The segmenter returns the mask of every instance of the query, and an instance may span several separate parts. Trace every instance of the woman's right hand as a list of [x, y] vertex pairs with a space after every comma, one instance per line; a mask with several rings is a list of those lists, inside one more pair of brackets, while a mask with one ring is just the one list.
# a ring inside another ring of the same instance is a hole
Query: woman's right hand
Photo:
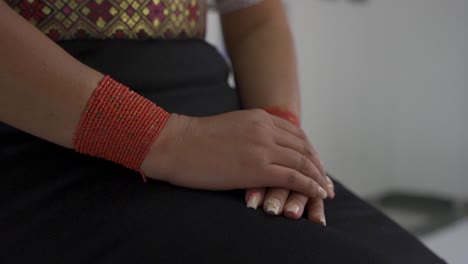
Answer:
[[303, 131], [299, 128], [282, 119], [271, 115], [260, 109], [238, 111], [209, 117], [190, 117], [176, 114], [172, 114], [150, 150], [141, 167], [147, 177], [164, 181], [180, 186], [199, 189], [214, 190], [244, 189], [258, 187], [280, 187], [302, 193], [311, 198], [316, 197], [327, 198], [327, 181], [309, 158], [313, 148], [308, 142]]

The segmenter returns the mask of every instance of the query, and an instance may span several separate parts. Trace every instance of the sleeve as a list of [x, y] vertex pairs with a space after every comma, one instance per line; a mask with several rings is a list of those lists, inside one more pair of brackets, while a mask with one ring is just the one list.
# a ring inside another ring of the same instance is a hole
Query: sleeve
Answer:
[[215, 0], [216, 4], [217, 7], [220, 13], [226, 13], [234, 11], [251, 6], [259, 3], [263, 1], [264, 0]]

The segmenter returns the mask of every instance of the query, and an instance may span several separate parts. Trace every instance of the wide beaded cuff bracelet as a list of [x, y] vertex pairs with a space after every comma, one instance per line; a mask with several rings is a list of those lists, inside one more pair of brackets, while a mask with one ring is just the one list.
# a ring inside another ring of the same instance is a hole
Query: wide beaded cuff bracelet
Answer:
[[155, 141], [168, 119], [170, 114], [163, 109], [147, 99], [130, 90], [128, 87], [114, 80], [110, 76], [105, 76], [88, 101], [87, 106], [81, 117], [80, 121], [74, 135], [73, 142], [76, 151], [82, 153], [112, 161], [134, 170], [140, 172], [146, 183], [146, 178], [140, 168], [151, 146]]

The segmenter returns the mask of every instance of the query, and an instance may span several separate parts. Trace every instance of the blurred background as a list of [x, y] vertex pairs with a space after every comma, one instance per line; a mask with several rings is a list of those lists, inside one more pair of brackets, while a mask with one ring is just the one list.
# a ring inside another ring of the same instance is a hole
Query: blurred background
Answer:
[[[428, 246], [450, 263], [468, 263], [467, 245], [468, 239], [468, 90], [467, 82], [468, 38], [468, 0], [290, 0], [285, 2], [296, 43], [299, 63], [302, 98], [303, 126], [319, 152], [329, 173], [416, 235]], [[222, 39], [217, 12], [211, 11], [209, 18], [208, 41], [214, 43], [223, 52]]]

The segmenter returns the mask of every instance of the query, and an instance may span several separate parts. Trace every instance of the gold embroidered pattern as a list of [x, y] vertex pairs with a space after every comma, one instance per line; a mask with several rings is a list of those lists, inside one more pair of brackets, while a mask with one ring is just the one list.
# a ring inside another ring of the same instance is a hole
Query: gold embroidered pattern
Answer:
[[205, 33], [206, 15], [206, 4], [204, 0], [5, 0], [10, 6], [44, 33], [55, 41], [73, 39], [144, 39], [203, 38]]

